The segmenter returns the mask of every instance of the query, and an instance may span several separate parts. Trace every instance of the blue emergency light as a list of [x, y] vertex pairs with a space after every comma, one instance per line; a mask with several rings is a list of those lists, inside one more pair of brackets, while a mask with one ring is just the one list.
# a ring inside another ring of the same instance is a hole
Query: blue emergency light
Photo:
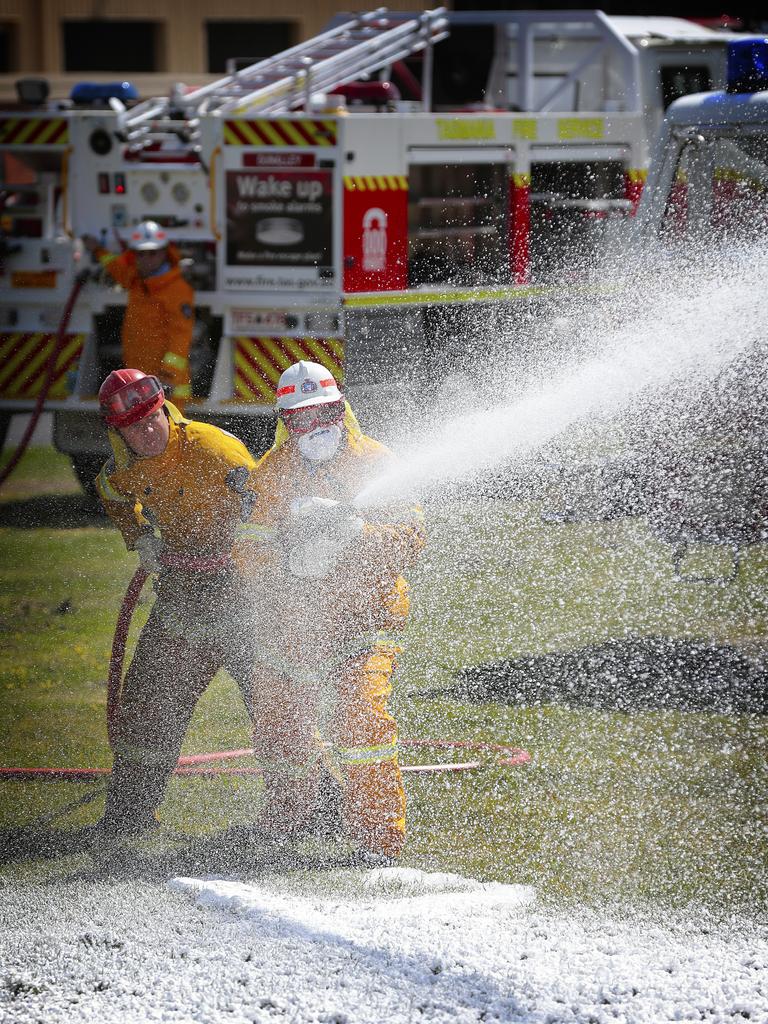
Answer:
[[98, 83], [81, 82], [74, 86], [70, 94], [70, 98], [74, 105], [91, 106], [108, 106], [109, 99], [114, 97], [123, 102], [130, 100], [135, 100], [139, 98], [139, 93], [135, 86], [127, 81], [122, 82]]
[[768, 37], [755, 37], [731, 42], [728, 49], [727, 78], [726, 93], [752, 93], [768, 89]]

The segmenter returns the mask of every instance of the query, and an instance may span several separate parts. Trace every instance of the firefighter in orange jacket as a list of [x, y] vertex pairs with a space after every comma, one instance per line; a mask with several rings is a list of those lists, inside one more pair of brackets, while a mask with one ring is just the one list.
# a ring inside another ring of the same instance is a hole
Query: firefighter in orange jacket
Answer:
[[[277, 392], [279, 420], [274, 446], [262, 457], [251, 480], [256, 502], [240, 554], [249, 565], [260, 624], [254, 690], [254, 746], [265, 778], [266, 800], [261, 826], [279, 844], [334, 825], [327, 817], [331, 812], [360, 855], [371, 864], [399, 856], [405, 839], [405, 798], [396, 749], [396, 723], [387, 709], [399, 647], [398, 640], [409, 610], [408, 586], [401, 573], [414, 562], [423, 545], [420, 509], [379, 510], [366, 522], [349, 504], [365, 483], [383, 471], [393, 458], [387, 448], [362, 434], [331, 373], [320, 364], [302, 361], [282, 373]], [[336, 789], [338, 810], [330, 798]]]
[[158, 377], [176, 406], [183, 412], [185, 402], [192, 396], [189, 357], [194, 325], [194, 292], [182, 275], [177, 251], [169, 242], [165, 230], [153, 221], [144, 221], [135, 227], [130, 236], [128, 249], [119, 256], [102, 248], [94, 236], [83, 236], [84, 246], [94, 254], [111, 277], [129, 293], [122, 329], [122, 362], [125, 367], [141, 367], [147, 373]]
[[220, 667], [226, 667], [237, 680], [250, 706], [254, 626], [241, 615], [244, 580], [230, 557], [237, 530], [250, 516], [252, 497], [248, 480], [256, 464], [240, 440], [212, 425], [184, 419], [168, 400], [158, 379], [133, 368], [113, 371], [100, 387], [99, 398], [113, 453], [95, 482], [106, 511], [119, 528], [129, 549], [136, 549], [144, 568], [155, 574], [156, 600], [138, 641], [123, 687], [119, 716], [113, 740], [114, 764], [101, 828], [116, 834], [136, 834], [156, 825], [155, 812], [177, 760], [195, 705]]

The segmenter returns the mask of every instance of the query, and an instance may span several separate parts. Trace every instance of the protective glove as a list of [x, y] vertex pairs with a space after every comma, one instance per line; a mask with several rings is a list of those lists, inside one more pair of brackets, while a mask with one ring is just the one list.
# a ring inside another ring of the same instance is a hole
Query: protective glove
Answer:
[[299, 578], [323, 578], [331, 573], [342, 554], [362, 533], [365, 521], [349, 508], [337, 501], [315, 497], [296, 499], [291, 506], [293, 520], [288, 557], [289, 571]]
[[305, 531], [314, 531], [320, 529], [326, 529], [339, 522], [349, 519], [353, 514], [349, 507], [336, 500], [313, 496], [293, 499], [290, 505], [291, 516], [294, 521], [293, 526]]
[[134, 547], [138, 554], [141, 567], [148, 573], [158, 573], [161, 569], [160, 558], [160, 554], [163, 548], [163, 542], [161, 538], [149, 533], [144, 533], [139, 536], [135, 542]]
[[319, 579], [327, 577], [331, 574], [349, 542], [341, 542], [334, 537], [322, 534], [316, 534], [310, 539], [291, 548], [288, 554], [288, 566], [292, 575], [299, 578], [308, 578]]

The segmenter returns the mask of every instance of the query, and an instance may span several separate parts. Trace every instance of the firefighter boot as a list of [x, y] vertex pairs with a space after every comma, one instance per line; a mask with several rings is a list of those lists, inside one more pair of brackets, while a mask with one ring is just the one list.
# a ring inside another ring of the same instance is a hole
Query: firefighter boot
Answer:
[[162, 799], [168, 775], [166, 767], [144, 766], [126, 760], [118, 755], [115, 760], [109, 784], [104, 813], [96, 828], [103, 834], [117, 837], [138, 835], [157, 828], [159, 824], [155, 811]]
[[317, 776], [312, 773], [308, 775], [283, 766], [281, 770], [265, 773], [265, 804], [259, 820], [259, 825], [267, 842], [275, 842], [282, 845], [295, 843], [307, 837], [309, 823], [312, 819], [317, 800]]
[[343, 834], [344, 829], [343, 822], [344, 798], [341, 784], [326, 769], [320, 772], [317, 799], [312, 815], [305, 824], [302, 832], [304, 836], [328, 840], [339, 839]]

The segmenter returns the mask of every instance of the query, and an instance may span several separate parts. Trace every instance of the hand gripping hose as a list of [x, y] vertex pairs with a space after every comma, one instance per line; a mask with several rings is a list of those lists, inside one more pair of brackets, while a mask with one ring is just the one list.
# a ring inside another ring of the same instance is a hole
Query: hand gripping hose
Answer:
[[66, 332], [76, 300], [89, 275], [89, 270], [78, 272], [68, 298], [59, 325], [55, 342], [47, 364], [44, 380], [26, 429], [12, 457], [0, 473], [0, 487], [2, 485], [19, 462], [29, 443], [43, 409], [49, 391], [52, 385], [59, 356], [66, 342]]

